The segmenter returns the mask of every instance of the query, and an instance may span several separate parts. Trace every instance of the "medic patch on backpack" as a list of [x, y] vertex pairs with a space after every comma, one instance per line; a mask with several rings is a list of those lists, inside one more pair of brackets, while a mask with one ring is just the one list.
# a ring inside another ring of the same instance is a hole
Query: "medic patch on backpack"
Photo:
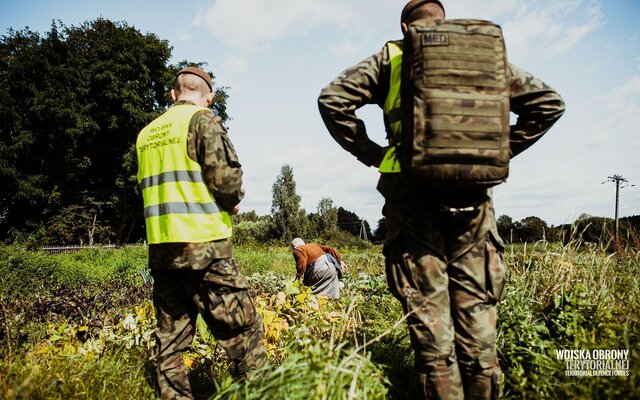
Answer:
[[428, 32], [422, 32], [422, 46], [449, 46], [449, 32], [442, 32], [430, 31]]

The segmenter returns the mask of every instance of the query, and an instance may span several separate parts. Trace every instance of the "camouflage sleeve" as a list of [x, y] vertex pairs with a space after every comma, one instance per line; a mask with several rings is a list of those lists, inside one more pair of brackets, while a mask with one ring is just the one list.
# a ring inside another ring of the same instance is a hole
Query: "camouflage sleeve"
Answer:
[[564, 102], [559, 94], [540, 80], [522, 69], [510, 64], [511, 83], [510, 90], [511, 111], [518, 116], [515, 125], [511, 126], [510, 139], [512, 158], [525, 150], [542, 137], [562, 115], [565, 109]]
[[332, 136], [343, 148], [351, 153], [367, 166], [378, 166], [384, 154], [384, 149], [368, 137], [364, 122], [356, 116], [356, 110], [366, 104], [374, 104], [383, 105], [388, 90], [384, 90], [384, 82], [381, 82], [385, 66], [385, 49], [362, 61], [358, 64], [344, 71], [321, 91], [318, 101], [319, 111], [328, 130]]
[[205, 183], [221, 208], [230, 213], [245, 195], [242, 186], [242, 170], [234, 148], [220, 119], [209, 111], [203, 111], [195, 114], [190, 123], [188, 139], [188, 152], [190, 157], [201, 165]]

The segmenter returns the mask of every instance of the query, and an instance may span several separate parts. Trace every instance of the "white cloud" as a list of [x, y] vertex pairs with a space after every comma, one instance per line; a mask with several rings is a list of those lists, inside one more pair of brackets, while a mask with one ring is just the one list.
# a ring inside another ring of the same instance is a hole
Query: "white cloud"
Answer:
[[178, 42], [182, 42], [183, 43], [188, 42], [192, 40], [192, 36], [191, 32], [183, 30], [177, 30], [175, 34], [175, 38]]
[[610, 153], [609, 165], [616, 165], [635, 149], [635, 153], [640, 150], [640, 75], [636, 74], [620, 85], [611, 89], [607, 94], [594, 96], [582, 104], [577, 105], [580, 116], [589, 115], [581, 121], [576, 121], [576, 127], [585, 132], [585, 139], [583, 144], [585, 151], [599, 146], [601, 153], [605, 151]]
[[574, 47], [578, 43], [588, 34], [603, 26], [605, 21], [600, 0], [591, 0], [587, 5], [585, 0], [572, 0], [562, 2], [548, 1], [544, 4], [537, 2], [519, 5], [513, 17], [503, 24], [510, 52], [514, 58], [521, 58], [532, 53], [536, 56], [553, 57], [563, 53]]
[[355, 41], [351, 40], [347, 40], [342, 42], [334, 44], [331, 50], [334, 54], [339, 56], [354, 55], [359, 53], [360, 47]]
[[624, 84], [613, 89], [610, 94], [610, 99], [614, 101], [621, 99], [627, 99], [636, 95], [640, 94], [640, 75], [635, 75], [629, 80]]
[[472, 18], [479, 19], [494, 20], [514, 10], [515, 7], [521, 2], [517, 0], [485, 0], [481, 1], [475, 0], [459, 0], [455, 2], [451, 1], [444, 3], [446, 8], [447, 18]]
[[[335, 35], [329, 43], [330, 51], [335, 55], [341, 57], [351, 56], [364, 57], [362, 50], [368, 48], [374, 49], [385, 41], [400, 34], [399, 24], [389, 19], [389, 15], [397, 14], [398, 20], [400, 11], [397, 0], [379, 0], [373, 8], [369, 0], [325, 0], [321, 1], [301, 0], [280, 0], [276, 2], [267, 0], [218, 0], [202, 11], [195, 19], [195, 25], [206, 29], [217, 44], [222, 45], [226, 54], [222, 72], [231, 76], [238, 76], [245, 72], [258, 59], [270, 56], [278, 45], [303, 54], [312, 47], [324, 45], [319, 39], [314, 42], [308, 39], [313, 35], [320, 34]], [[390, 25], [380, 25], [378, 21], [389, 21]], [[305, 47], [293, 48], [301, 43]]]
[[268, 44], [287, 35], [298, 35], [303, 34], [309, 30], [325, 25], [341, 26], [352, 18], [351, 10], [339, 1], [334, 0], [314, 1], [280, 0], [276, 2], [267, 0], [217, 0], [205, 13], [200, 22], [205, 24], [209, 32], [215, 39], [232, 48], [239, 49], [249, 49], [262, 45]]
[[[288, 44], [297, 42], [305, 36], [326, 32], [337, 35], [342, 40], [333, 40], [332, 54], [340, 56], [362, 55], [363, 48], [370, 48], [374, 51], [387, 40], [400, 37], [399, 15], [404, 3], [396, 0], [378, 0], [374, 7], [369, 0], [280, 0], [276, 2], [267, 0], [216, 0], [213, 4], [203, 10], [196, 19], [196, 25], [204, 26], [216, 42], [226, 46], [236, 59], [244, 59], [242, 63], [246, 65], [258, 54], [268, 54], [276, 43]], [[565, 51], [576, 43], [586, 34], [599, 26], [601, 15], [599, 3], [594, 2], [589, 6], [580, 8], [584, 0], [565, 0], [561, 2], [546, 0], [534, 0], [524, 5], [516, 0], [460, 0], [446, 4], [448, 18], [475, 18], [499, 21], [503, 18], [511, 17], [504, 25], [508, 44], [515, 54], [529, 52], [534, 42], [540, 48], [547, 48], [547, 53]], [[584, 14], [588, 21], [567, 26], [560, 22], [567, 18], [578, 22]]]
[[[330, 27], [343, 34], [345, 41], [335, 48], [336, 54], [347, 55], [356, 53], [358, 45], [365, 45], [371, 40], [382, 41], [399, 35], [399, 14], [404, 3], [391, 0], [380, 0], [372, 7], [370, 0], [326, 0], [322, 1], [300, 0], [217, 0], [208, 8], [204, 10], [197, 22], [205, 26], [214, 39], [236, 52], [259, 49], [268, 49], [278, 40], [298, 37], [316, 32], [320, 29]], [[516, 0], [461, 0], [446, 4], [448, 18], [479, 18], [499, 21], [503, 18], [510, 18], [503, 25], [511, 52], [517, 56], [528, 53], [534, 48], [549, 56], [566, 52], [587, 35], [603, 25], [604, 19], [600, 0], [533, 0], [524, 4]], [[382, 26], [378, 21], [386, 21]]]
[[601, 9], [601, 4], [597, 2], [593, 2], [587, 9], [587, 21], [580, 24], [573, 24], [567, 28], [566, 32], [563, 33], [560, 40], [550, 45], [551, 55], [563, 53], [572, 47], [581, 40], [584, 36], [600, 27], [604, 24], [604, 15]]
[[248, 67], [248, 61], [246, 57], [238, 54], [230, 54], [225, 57], [221, 66], [220, 65], [221, 70], [227, 72], [231, 74], [243, 73], [247, 71]]
[[613, 89], [607, 97], [606, 102], [607, 106], [606, 111], [606, 123], [611, 131], [612, 142], [612, 147], [615, 152], [615, 156], [611, 165], [621, 169], [630, 169], [633, 173], [635, 179], [640, 179], [640, 158], [637, 156], [640, 152], [640, 75], [636, 74], [625, 83]]
[[[377, 0], [374, 5], [370, 0], [325, 0], [321, 1], [305, 0], [217, 0], [196, 18], [197, 25], [205, 25], [211, 35], [218, 41], [235, 50], [249, 49], [262, 45], [268, 45], [284, 37], [301, 35], [326, 26], [333, 27], [360, 38], [379, 37], [381, 33], [399, 35], [399, 16], [404, 3], [396, 0]], [[487, 0], [480, 2], [476, 0], [461, 0], [446, 4], [448, 18], [473, 18], [494, 19], [513, 10], [519, 2], [515, 0]], [[389, 21], [382, 26], [379, 21]], [[394, 32], [388, 31], [391, 26]]]

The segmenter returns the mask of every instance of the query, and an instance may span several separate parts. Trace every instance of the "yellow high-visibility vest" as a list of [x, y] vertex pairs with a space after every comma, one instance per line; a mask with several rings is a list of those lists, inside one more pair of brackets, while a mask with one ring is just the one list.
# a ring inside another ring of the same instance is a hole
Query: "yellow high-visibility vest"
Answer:
[[137, 179], [143, 198], [147, 240], [149, 244], [182, 242], [183, 243], [202, 243], [230, 237], [232, 232], [230, 217], [227, 212], [221, 210], [204, 182], [201, 166], [188, 156], [186, 143], [190, 121], [194, 114], [207, 108], [186, 104], [174, 106], [143, 129], [138, 136], [136, 144], [138, 163]]
[[[395, 42], [388, 42], [387, 47], [389, 55], [391, 71], [390, 76], [389, 91], [385, 100], [383, 111], [390, 130], [389, 134], [394, 138], [390, 142], [398, 143], [400, 138], [402, 126], [401, 121], [401, 75], [402, 49]], [[395, 146], [390, 146], [387, 151], [379, 167], [379, 173], [399, 173], [401, 170]]]

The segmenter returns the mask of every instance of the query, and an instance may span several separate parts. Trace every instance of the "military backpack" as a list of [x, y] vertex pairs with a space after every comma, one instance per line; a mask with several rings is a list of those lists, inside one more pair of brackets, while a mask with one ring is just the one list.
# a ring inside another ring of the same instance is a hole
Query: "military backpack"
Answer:
[[510, 131], [509, 118], [510, 111], [508, 66], [501, 28], [491, 22], [478, 20], [461, 20], [427, 21], [422, 20], [411, 24], [403, 39], [403, 47], [401, 81], [402, 132], [398, 149], [398, 156], [402, 170], [422, 182], [444, 188], [474, 189], [493, 186], [507, 180], [510, 159], [509, 136]]

